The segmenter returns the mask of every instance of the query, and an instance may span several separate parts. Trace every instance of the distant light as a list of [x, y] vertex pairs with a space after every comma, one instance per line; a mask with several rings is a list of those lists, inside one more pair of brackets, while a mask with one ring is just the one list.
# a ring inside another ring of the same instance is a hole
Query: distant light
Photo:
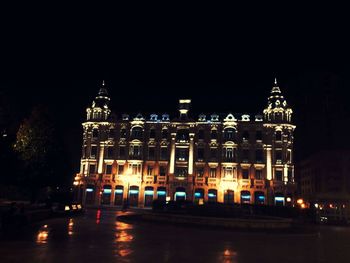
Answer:
[[184, 192], [176, 192], [176, 196], [184, 196], [187, 194]]
[[303, 209], [307, 207], [306, 206], [303, 202], [301, 205], [302, 210]]
[[258, 198], [260, 200], [265, 200], [265, 196], [260, 195]]
[[330, 209], [331, 208], [334, 208], [333, 204], [329, 204]]
[[65, 206], [65, 211], [69, 211], [70, 210], [69, 206]]
[[93, 192], [93, 189], [92, 188], [88, 188], [87, 187], [86, 192]]
[[73, 185], [75, 185], [75, 186], [79, 184], [79, 182], [75, 181], [74, 180]]
[[130, 190], [130, 192], [129, 190], [130, 194], [138, 194], [140, 192], [137, 190]]
[[208, 197], [212, 197], [210, 198], [215, 197], [217, 196], [213, 193], [208, 193]]
[[318, 208], [319, 207], [318, 203], [316, 203], [314, 204], [315, 208]]
[[297, 202], [299, 204], [303, 204], [304, 203], [303, 199], [298, 199]]
[[104, 188], [103, 193], [108, 194], [112, 193], [111, 192], [111, 189], [105, 189]]
[[157, 191], [157, 194], [162, 196], [165, 195], [166, 195], [166, 191]]
[[287, 197], [286, 200], [287, 202], [291, 202], [291, 197]]
[[275, 197], [275, 200], [278, 201], [283, 201], [284, 203], [284, 197]]
[[121, 189], [117, 189], [116, 188], [115, 193], [120, 194], [124, 193], [123, 192], [123, 190]]
[[171, 197], [169, 196], [168, 197], [167, 195], [166, 200], [168, 203], [171, 199]]

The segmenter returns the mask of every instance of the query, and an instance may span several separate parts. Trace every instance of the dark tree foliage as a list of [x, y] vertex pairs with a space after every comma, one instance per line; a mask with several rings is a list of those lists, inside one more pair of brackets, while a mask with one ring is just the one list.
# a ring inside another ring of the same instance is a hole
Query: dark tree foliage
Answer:
[[28, 118], [24, 119], [20, 125], [16, 135], [16, 139], [13, 148], [21, 162], [23, 166], [23, 172], [19, 177], [19, 184], [28, 187], [32, 192], [36, 196], [40, 189], [47, 187], [55, 188], [65, 180], [66, 176], [65, 170], [66, 164], [65, 156], [59, 142], [60, 141], [55, 129], [54, 122], [46, 108], [42, 107], [35, 107]]

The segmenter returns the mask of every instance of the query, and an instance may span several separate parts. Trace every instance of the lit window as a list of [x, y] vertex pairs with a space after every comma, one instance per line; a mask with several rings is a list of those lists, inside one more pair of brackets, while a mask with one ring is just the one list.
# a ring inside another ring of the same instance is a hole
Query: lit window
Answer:
[[210, 168], [210, 170], [209, 177], [212, 178], [216, 178], [216, 168]]

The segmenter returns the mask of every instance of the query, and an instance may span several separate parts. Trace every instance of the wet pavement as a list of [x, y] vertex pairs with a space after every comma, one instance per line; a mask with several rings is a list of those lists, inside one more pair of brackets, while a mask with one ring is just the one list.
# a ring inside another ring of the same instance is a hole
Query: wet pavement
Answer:
[[115, 211], [88, 210], [85, 215], [69, 218], [59, 218], [47, 220], [34, 227], [20, 231], [14, 231], [7, 236], [0, 239], [0, 262], [100, 262], [224, 262], [284, 262], [350, 262], [350, 227], [321, 227], [317, 233], [310, 234], [275, 234], [244, 232], [237, 232], [230, 230], [219, 230], [167, 225], [161, 225], [150, 223], [127, 223], [116, 221], [116, 215], [122, 213]]

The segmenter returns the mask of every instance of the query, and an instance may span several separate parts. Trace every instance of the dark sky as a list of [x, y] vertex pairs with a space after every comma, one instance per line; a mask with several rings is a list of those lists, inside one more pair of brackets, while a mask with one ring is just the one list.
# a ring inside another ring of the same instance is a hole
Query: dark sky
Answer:
[[210, 12], [192, 9], [144, 12], [140, 10], [118, 9], [114, 12], [93, 12], [78, 8], [64, 9], [48, 7], [45, 11], [32, 6], [28, 9], [3, 9], [1, 28], [0, 87], [11, 99], [20, 116], [25, 116], [33, 106], [40, 103], [48, 106], [56, 119], [56, 124], [65, 140], [67, 151], [72, 157], [72, 163], [78, 163], [80, 154], [81, 122], [85, 116], [85, 108], [90, 104], [98, 89], [102, 79], [106, 80], [112, 99], [112, 107], [116, 113], [129, 112], [171, 112], [176, 110], [178, 98], [191, 98], [193, 102], [192, 112], [261, 112], [266, 104], [274, 77], [278, 78], [282, 90], [295, 112], [297, 150], [300, 156], [306, 156], [324, 136], [325, 126], [337, 131], [331, 137], [339, 137], [339, 126], [347, 127], [350, 113], [347, 98], [350, 80], [350, 68], [346, 26], [347, 22], [337, 10], [326, 10], [316, 13], [314, 9], [298, 11], [286, 7], [278, 11], [250, 10], [246, 13], [236, 9], [214, 11]]

